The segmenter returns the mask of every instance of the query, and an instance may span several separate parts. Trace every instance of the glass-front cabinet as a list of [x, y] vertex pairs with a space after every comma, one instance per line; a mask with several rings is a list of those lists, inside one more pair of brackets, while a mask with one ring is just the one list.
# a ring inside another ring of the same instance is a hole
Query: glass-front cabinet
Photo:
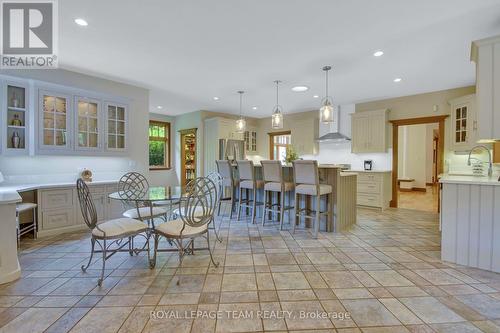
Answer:
[[75, 103], [77, 111], [76, 119], [75, 144], [75, 148], [79, 150], [96, 150], [101, 148], [101, 135], [102, 131], [100, 122], [101, 116], [101, 111], [100, 102], [97, 100], [85, 97], [75, 97]]
[[5, 143], [6, 152], [16, 154], [24, 154], [28, 152], [29, 138], [29, 120], [30, 114], [29, 109], [28, 86], [8, 81], [5, 87], [4, 102], [6, 105], [6, 130], [2, 131], [4, 136], [2, 141]]
[[477, 138], [477, 125], [475, 107], [475, 95], [467, 95], [449, 101], [451, 108], [451, 149], [454, 151], [466, 151], [471, 149], [476, 144]]
[[70, 135], [71, 131], [71, 127], [70, 123], [71, 119], [71, 101], [69, 96], [51, 91], [40, 90], [39, 95], [39, 122], [38, 127], [39, 149], [60, 150], [67, 149], [71, 147]]
[[107, 119], [106, 142], [106, 149], [114, 151], [121, 151], [126, 149], [127, 121], [127, 109], [126, 105], [119, 104], [117, 103], [107, 102], [106, 105], [107, 114], [106, 112]]

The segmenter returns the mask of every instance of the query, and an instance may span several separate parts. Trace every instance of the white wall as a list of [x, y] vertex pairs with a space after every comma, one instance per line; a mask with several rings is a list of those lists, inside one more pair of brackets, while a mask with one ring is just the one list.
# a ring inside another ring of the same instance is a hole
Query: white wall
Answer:
[[95, 179], [115, 179], [125, 172], [134, 170], [148, 174], [148, 146], [147, 133], [148, 129], [149, 91], [143, 88], [60, 69], [52, 70], [1, 71], [2, 74], [43, 81], [70, 87], [128, 98], [130, 102], [129, 120], [132, 125], [129, 129], [129, 147], [127, 155], [122, 157], [64, 156], [28, 156], [8, 157], [0, 154], [0, 171], [5, 175], [7, 180], [25, 182], [53, 180], [75, 180], [83, 168], [87, 168], [93, 171]]
[[[419, 125], [401, 126], [399, 130], [398, 161], [398, 172], [399, 178], [411, 178], [415, 180], [413, 187], [418, 188], [425, 188], [428, 177], [427, 173], [430, 171], [432, 176], [432, 125], [423, 124]], [[430, 147], [428, 144], [428, 126], [431, 130], [430, 138], [431, 142]], [[429, 149], [431, 151], [430, 168], [427, 165], [429, 161], [427, 157]]]

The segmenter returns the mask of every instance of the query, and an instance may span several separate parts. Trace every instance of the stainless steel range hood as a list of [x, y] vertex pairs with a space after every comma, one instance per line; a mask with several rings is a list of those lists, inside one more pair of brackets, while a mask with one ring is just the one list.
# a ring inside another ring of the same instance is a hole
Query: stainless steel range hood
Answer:
[[341, 108], [339, 107], [341, 106], [337, 107], [337, 115], [336, 124], [334, 123], [330, 124], [330, 131], [316, 139], [317, 142], [325, 142], [342, 143], [349, 142], [352, 140], [348, 136], [341, 133], [340, 130]]

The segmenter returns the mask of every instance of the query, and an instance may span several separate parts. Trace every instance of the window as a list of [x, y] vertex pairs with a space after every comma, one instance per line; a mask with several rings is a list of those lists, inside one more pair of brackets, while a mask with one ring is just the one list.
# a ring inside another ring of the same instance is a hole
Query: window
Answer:
[[269, 133], [270, 137], [270, 158], [273, 160], [279, 160], [284, 162], [286, 157], [287, 149], [291, 144], [291, 131], [284, 131], [286, 132]]
[[149, 162], [150, 170], [161, 170], [170, 169], [170, 123], [166, 122], [154, 121], [149, 121]]

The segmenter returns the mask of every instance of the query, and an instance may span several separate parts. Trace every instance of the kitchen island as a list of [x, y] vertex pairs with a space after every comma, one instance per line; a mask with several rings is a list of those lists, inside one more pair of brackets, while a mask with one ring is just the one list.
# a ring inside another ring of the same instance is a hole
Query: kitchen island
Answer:
[[497, 176], [491, 177], [457, 176], [444, 175], [440, 178], [441, 190], [441, 211], [440, 215], [441, 237], [441, 259], [445, 261], [492, 271], [500, 273], [500, 183]]

